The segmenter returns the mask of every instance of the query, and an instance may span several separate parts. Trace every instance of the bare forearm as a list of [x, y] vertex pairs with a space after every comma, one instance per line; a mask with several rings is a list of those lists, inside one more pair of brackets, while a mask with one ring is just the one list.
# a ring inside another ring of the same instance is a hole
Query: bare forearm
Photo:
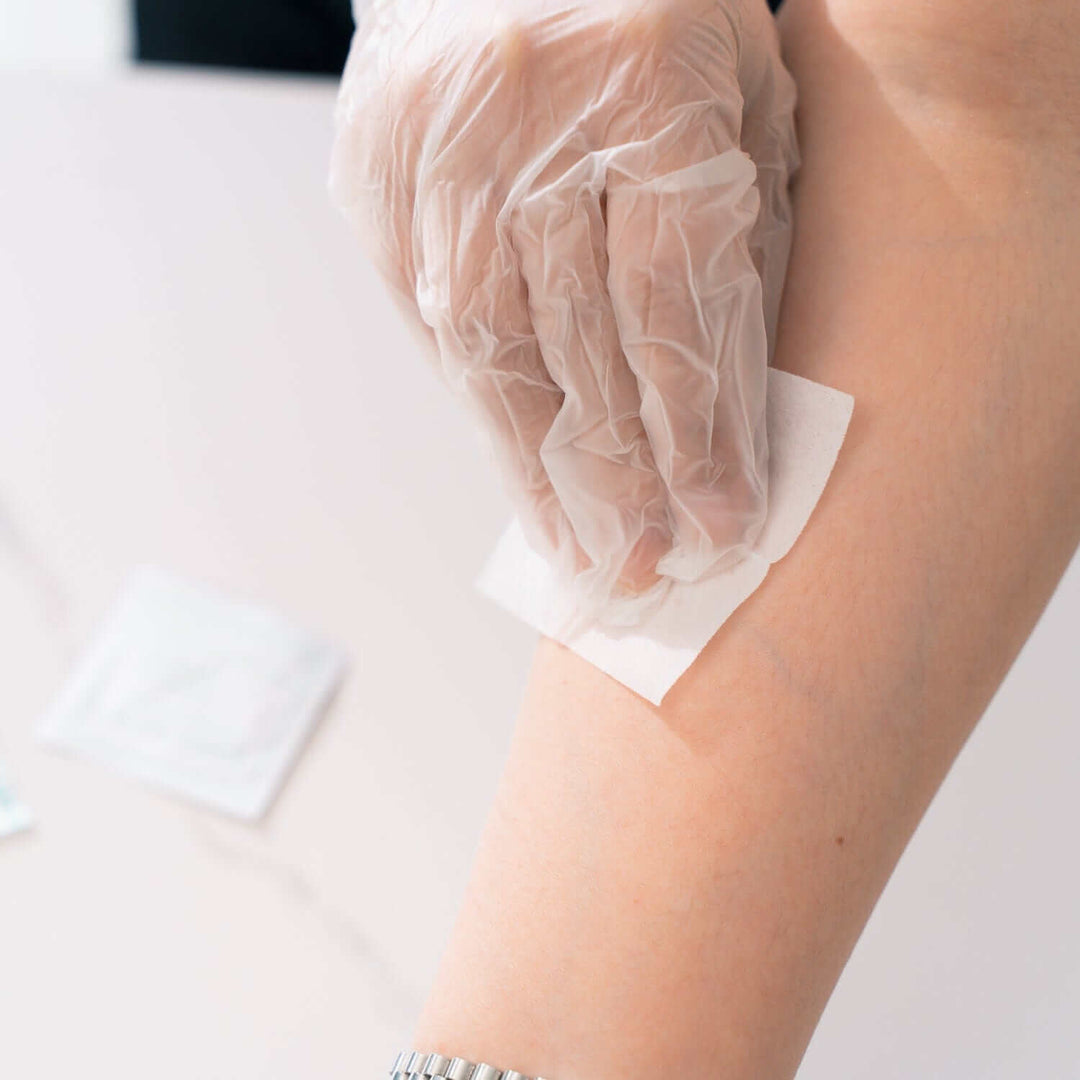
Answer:
[[1072, 167], [1064, 138], [1047, 139], [1019, 122], [963, 124], [962, 94], [912, 93], [919, 80], [885, 73], [861, 26], [819, 0], [790, 0], [785, 32], [800, 91], [804, 168], [798, 185], [796, 237], [776, 364], [855, 394], [856, 412], [847, 444], [824, 498], [793, 552], [728, 623], [657, 710], [555, 645], [543, 643], [459, 921], [415, 1037], [417, 1045], [564, 1080], [630, 1080], [663, 1074], [775, 1080], [792, 1077], [834, 982], [911, 832], [1043, 607], [1080, 536], [1080, 240]]

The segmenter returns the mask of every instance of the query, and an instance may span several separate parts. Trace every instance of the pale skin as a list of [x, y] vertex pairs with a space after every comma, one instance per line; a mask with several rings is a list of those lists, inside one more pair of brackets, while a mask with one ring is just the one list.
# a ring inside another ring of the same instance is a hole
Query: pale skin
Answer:
[[914, 828], [1043, 609], [1080, 538], [1080, 216], [1074, 196], [1080, 176], [1079, 15], [1068, 1], [905, 5], [886, 0], [789, 0], [781, 21], [786, 57], [799, 84], [803, 168], [796, 187], [796, 233], [775, 364], [855, 395], [851, 431], [825, 495], [793, 551], [728, 622], [657, 709], [552, 642], [542, 642], [461, 911], [414, 1037], [414, 1046], [561, 1080], [633, 1080], [685, 1074], [734, 1080], [788, 1080], [793, 1077], [835, 982]]

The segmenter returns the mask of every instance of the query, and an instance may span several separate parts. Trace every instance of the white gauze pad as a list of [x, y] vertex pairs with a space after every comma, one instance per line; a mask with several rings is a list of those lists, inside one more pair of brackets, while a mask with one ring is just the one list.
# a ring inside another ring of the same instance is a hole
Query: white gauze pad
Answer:
[[528, 543], [518, 522], [514, 521], [501, 538], [476, 582], [479, 591], [537, 630], [556, 640], [656, 705], [737, 607], [761, 585], [771, 564], [785, 557], [806, 525], [826, 485], [846, 433], [854, 405], [851, 395], [777, 369], [769, 369], [766, 414], [769, 449], [769, 506], [765, 525], [750, 555], [735, 566], [704, 577], [695, 583], [674, 583], [657, 610], [637, 627], [621, 629], [592, 625], [571, 636], [562, 633], [557, 612], [564, 611], [567, 601], [550, 566]]
[[58, 747], [72, 750], [122, 772], [243, 819], [257, 819], [268, 807], [328, 699], [346, 670], [344, 651], [275, 613], [221, 594], [148, 565], [132, 574], [114, 607], [38, 730], [40, 738]]

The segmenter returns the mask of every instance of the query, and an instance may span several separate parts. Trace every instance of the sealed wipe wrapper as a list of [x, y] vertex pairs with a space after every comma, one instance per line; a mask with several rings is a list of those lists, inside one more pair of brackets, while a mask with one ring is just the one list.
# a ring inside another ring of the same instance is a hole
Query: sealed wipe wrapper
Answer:
[[132, 570], [113, 606], [40, 723], [37, 735], [50, 747], [83, 755], [121, 772], [245, 820], [255, 821], [266, 812], [346, 669], [347, 657], [341, 648], [278, 613], [148, 564]]
[[[526, 536], [586, 609], [632, 625], [654, 609], [674, 582], [691, 580], [750, 553], [767, 511], [766, 371], [790, 241], [789, 175], [798, 162], [793, 123], [794, 84], [781, 63], [775, 27], [763, 0], [376, 0], [360, 19], [340, 89], [330, 189], [451, 387], [474, 412], [504, 471]], [[388, 402], [408, 421], [410, 402]]]
[[13, 834], [30, 828], [33, 824], [33, 816], [29, 808], [17, 796], [9, 784], [1, 767], [0, 769], [0, 839]]

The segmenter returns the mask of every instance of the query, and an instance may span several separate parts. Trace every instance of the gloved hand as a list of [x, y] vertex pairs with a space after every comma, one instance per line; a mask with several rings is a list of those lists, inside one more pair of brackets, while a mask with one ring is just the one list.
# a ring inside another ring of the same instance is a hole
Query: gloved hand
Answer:
[[598, 608], [630, 595], [630, 622], [675, 579], [688, 580], [745, 555], [763, 525], [767, 501], [766, 372], [790, 243], [789, 175], [797, 165], [794, 83], [781, 62], [775, 25], [764, 0], [377, 0], [358, 25], [340, 88], [330, 192], [364, 238], [367, 249], [458, 393], [474, 408], [506, 472], [527, 536]]

